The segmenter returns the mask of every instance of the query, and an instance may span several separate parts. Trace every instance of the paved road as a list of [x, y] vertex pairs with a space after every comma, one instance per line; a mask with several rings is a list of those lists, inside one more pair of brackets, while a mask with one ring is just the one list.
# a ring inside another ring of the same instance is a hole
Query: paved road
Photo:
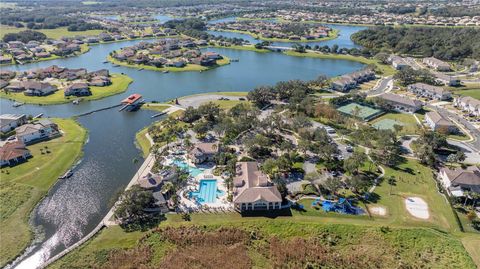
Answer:
[[378, 84], [371, 90], [368, 92], [368, 96], [376, 96], [381, 94], [385, 92], [393, 87], [393, 77], [391, 76], [387, 76], [389, 77], [382, 78]]
[[445, 109], [435, 106], [431, 105], [427, 105], [427, 107], [436, 111], [443, 116], [448, 118], [449, 117], [454, 119], [458, 122], [462, 124], [470, 133], [473, 137], [475, 141], [469, 142], [466, 143], [473, 148], [478, 151], [480, 151], [480, 130], [479, 130], [468, 121], [466, 120], [462, 117]]

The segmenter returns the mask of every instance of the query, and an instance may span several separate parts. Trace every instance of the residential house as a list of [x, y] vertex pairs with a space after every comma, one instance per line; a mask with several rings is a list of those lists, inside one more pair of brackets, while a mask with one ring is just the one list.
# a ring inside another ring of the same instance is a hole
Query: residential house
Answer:
[[433, 99], [440, 100], [447, 100], [451, 98], [451, 92], [450, 92], [446, 90], [441, 87], [434, 86], [422, 83], [416, 83], [408, 86], [407, 89], [408, 91], [420, 96]]
[[480, 116], [480, 100], [474, 98], [469, 96], [460, 96], [455, 98], [454, 99], [454, 106], [458, 107], [464, 111], [469, 113], [475, 116]]
[[13, 142], [9, 142], [5, 143], [1, 148], [0, 146], [0, 167], [9, 166], [13, 166], [25, 161], [30, 157], [31, 157], [31, 153], [30, 152], [21, 141], [15, 141]]
[[388, 61], [396, 70], [400, 70], [405, 68], [405, 67], [409, 66], [405, 60], [401, 57], [393, 54], [389, 56]]
[[281, 209], [282, 197], [276, 186], [270, 182], [268, 176], [259, 170], [257, 162], [236, 162], [236, 174], [234, 178], [233, 202], [236, 210], [241, 212], [253, 210], [270, 210]]
[[3, 114], [1, 115], [0, 116], [0, 132], [5, 133], [7, 133], [15, 129], [15, 128], [24, 124], [27, 122], [27, 118], [25, 114]]
[[391, 107], [391, 109], [396, 110], [394, 111], [413, 113], [421, 109], [423, 104], [419, 101], [417, 100], [413, 100], [407, 97], [395, 94], [388, 93], [384, 93], [377, 97], [380, 99]]
[[35, 142], [56, 137], [60, 135], [58, 127], [56, 124], [47, 119], [42, 119], [35, 123], [31, 123], [20, 126], [15, 129], [16, 133], [17, 140], [27, 145], [35, 143]]
[[436, 73], [434, 75], [438, 83], [441, 83], [447, 86], [458, 86], [461, 84], [461, 80], [453, 76], [448, 75], [444, 74]]
[[8, 86], [9, 84], [10, 83], [4, 80], [0, 79], [0, 89], [2, 89]]
[[22, 82], [18, 81], [12, 81], [14, 82], [10, 82], [8, 86], [5, 87], [5, 90], [9, 92], [21, 92], [25, 90], [25, 87], [24, 87]]
[[40, 82], [36, 81], [24, 81], [22, 84], [25, 89], [25, 90], [24, 94], [28, 96], [45, 96], [53, 93], [57, 90], [56, 86], [52, 85], [49, 83]]
[[12, 63], [12, 58], [7, 56], [0, 56], [0, 64], [8, 64]]
[[79, 82], [78, 83], [74, 83], [70, 85], [64, 89], [64, 96], [86, 96], [91, 95], [91, 92], [88, 84], [87, 83]]
[[334, 90], [345, 92], [355, 88], [358, 84], [366, 82], [375, 79], [375, 74], [373, 70], [369, 69], [366, 69], [358, 71], [352, 73], [341, 76], [338, 80], [334, 81], [331, 85]]
[[440, 181], [447, 191], [449, 195], [457, 197], [461, 197], [465, 196], [465, 191], [471, 191], [475, 192], [480, 193], [480, 169], [475, 166], [470, 166], [465, 169], [461, 168], [454, 169], [446, 168], [447, 167], [440, 169], [438, 176]]
[[451, 68], [449, 64], [445, 62], [440, 60], [433, 57], [423, 58], [423, 63], [430, 67], [435, 69], [438, 71], [449, 71]]
[[442, 131], [448, 133], [454, 133], [458, 132], [458, 129], [456, 125], [449, 120], [445, 118], [440, 114], [437, 112], [433, 111], [431, 112], [427, 112], [425, 115], [425, 120], [426, 122], [432, 130], [437, 131]]
[[212, 161], [215, 155], [218, 153], [219, 149], [218, 146], [220, 145], [217, 143], [198, 143], [193, 146], [193, 148], [188, 152], [188, 156], [192, 163], [197, 164], [203, 163], [207, 161]]
[[101, 87], [110, 85], [112, 84], [111, 79], [105, 76], [94, 76], [96, 77], [92, 77], [90, 81], [88, 83], [89, 86], [97, 86]]

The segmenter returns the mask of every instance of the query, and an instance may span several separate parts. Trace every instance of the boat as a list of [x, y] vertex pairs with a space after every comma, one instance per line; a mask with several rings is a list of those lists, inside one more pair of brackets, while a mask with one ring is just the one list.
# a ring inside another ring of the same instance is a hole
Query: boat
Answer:
[[63, 176], [59, 177], [59, 179], [65, 179], [71, 177], [73, 174], [72, 170], [68, 170]]
[[18, 102], [13, 102], [15, 103], [11, 106], [16, 107], [18, 107], [24, 105], [24, 103]]
[[104, 61], [103, 64], [109, 63], [108, 62], [108, 61]]
[[163, 73], [169, 73], [169, 71], [168, 70], [164, 70], [164, 71], [161, 72]]
[[115, 64], [111, 65], [114, 67], [119, 67], [121, 65]]
[[229, 61], [234, 62], [239, 62], [239, 59], [232, 59]]
[[77, 105], [79, 104], [79, 99], [76, 99], [72, 101], [72, 104]]
[[137, 70], [139, 71], [144, 70], [144, 68], [140, 68], [140, 69]]
[[34, 117], [33, 118], [33, 119], [37, 119], [42, 117], [43, 115], [43, 113], [41, 113], [39, 114]]

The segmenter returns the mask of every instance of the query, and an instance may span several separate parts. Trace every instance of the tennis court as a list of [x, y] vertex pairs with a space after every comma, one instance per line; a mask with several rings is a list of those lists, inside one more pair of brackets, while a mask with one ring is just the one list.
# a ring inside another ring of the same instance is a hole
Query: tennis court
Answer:
[[345, 114], [356, 117], [360, 118], [365, 121], [369, 121], [378, 116], [384, 113], [382, 112], [384, 111], [355, 103], [351, 103], [337, 108], [337, 110]]
[[406, 125], [402, 122], [397, 120], [387, 119], [383, 119], [371, 125], [375, 128], [381, 130], [392, 130], [393, 132], [395, 124], [396, 125], [402, 126]]

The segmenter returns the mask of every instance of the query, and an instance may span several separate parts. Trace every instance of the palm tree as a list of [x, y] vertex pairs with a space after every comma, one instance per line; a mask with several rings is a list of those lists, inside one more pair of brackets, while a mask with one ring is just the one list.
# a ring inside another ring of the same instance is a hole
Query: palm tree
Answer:
[[394, 186], [396, 185], [396, 181], [395, 176], [390, 176], [388, 180], [388, 185], [389, 183], [390, 187], [389, 195], [391, 195], [393, 187]]

